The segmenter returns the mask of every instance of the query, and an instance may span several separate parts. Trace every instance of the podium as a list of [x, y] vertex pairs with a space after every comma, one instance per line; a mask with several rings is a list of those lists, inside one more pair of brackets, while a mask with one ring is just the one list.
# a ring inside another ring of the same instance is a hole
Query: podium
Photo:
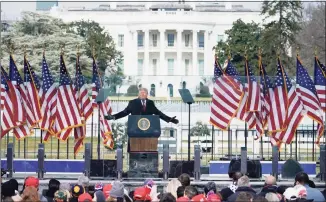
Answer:
[[157, 152], [158, 138], [159, 138], [161, 133], [160, 120], [159, 116], [155, 115], [130, 115], [128, 118], [128, 127], [127, 132], [129, 137], [130, 151], [131, 152]]
[[154, 178], [158, 177], [158, 154], [157, 149], [158, 143], [158, 139], [161, 133], [160, 120], [159, 116], [155, 115], [130, 115], [128, 118], [128, 127], [127, 131], [129, 138], [129, 165], [128, 178]]

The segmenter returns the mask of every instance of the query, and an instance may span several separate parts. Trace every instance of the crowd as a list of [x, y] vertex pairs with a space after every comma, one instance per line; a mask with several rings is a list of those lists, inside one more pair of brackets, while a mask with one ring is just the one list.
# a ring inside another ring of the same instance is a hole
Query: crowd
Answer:
[[71, 184], [61, 183], [55, 179], [50, 179], [47, 189], [39, 193], [39, 179], [32, 177], [27, 177], [20, 192], [18, 183], [14, 178], [2, 183], [2, 201], [7, 202], [29, 202], [33, 201], [40, 202], [89, 202], [93, 201], [104, 202], [194, 202], [292, 202], [325, 202], [326, 191], [319, 191], [315, 186], [306, 173], [298, 173], [295, 178], [295, 182], [293, 187], [278, 186], [276, 179], [272, 176], [266, 177], [264, 187], [257, 193], [250, 185], [250, 181], [248, 177], [238, 172], [233, 173], [232, 182], [229, 186], [219, 190], [214, 182], [208, 182], [204, 187], [203, 191], [199, 192], [196, 187], [191, 185], [189, 174], [181, 174], [178, 179], [172, 179], [166, 187], [164, 193], [157, 193], [157, 186], [153, 180], [149, 179], [145, 180], [142, 186], [136, 188], [130, 192], [126, 190], [122, 182], [117, 181], [107, 184], [96, 183], [95, 186], [90, 186], [88, 177], [80, 176], [77, 184]]

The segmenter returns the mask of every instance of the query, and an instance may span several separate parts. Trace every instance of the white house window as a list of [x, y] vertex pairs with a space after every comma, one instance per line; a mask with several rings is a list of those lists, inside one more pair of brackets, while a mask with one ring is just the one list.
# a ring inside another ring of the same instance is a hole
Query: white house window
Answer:
[[119, 47], [124, 47], [124, 35], [123, 34], [119, 34], [118, 37], [118, 43]]
[[202, 76], [204, 75], [204, 60], [198, 60], [198, 63], [199, 75]]
[[185, 34], [185, 47], [189, 47], [190, 43], [190, 34]]
[[138, 47], [143, 47], [144, 45], [143, 41], [144, 42], [143, 40], [144, 36], [142, 33], [138, 33]]
[[204, 34], [200, 33], [198, 35], [198, 44], [199, 48], [203, 48], [204, 46]]
[[185, 59], [185, 74], [186, 76], [189, 75], [189, 66], [190, 60], [189, 59]]
[[137, 72], [138, 75], [143, 75], [143, 59], [138, 59], [138, 63]]
[[157, 59], [153, 59], [152, 62], [153, 71], [153, 75], [157, 75]]
[[168, 75], [173, 75], [174, 73], [174, 59], [168, 59]]
[[174, 35], [175, 34], [172, 33], [168, 34], [168, 45], [169, 47], [173, 47], [174, 45]]
[[157, 34], [153, 34], [152, 37], [152, 43], [153, 47], [157, 47]]

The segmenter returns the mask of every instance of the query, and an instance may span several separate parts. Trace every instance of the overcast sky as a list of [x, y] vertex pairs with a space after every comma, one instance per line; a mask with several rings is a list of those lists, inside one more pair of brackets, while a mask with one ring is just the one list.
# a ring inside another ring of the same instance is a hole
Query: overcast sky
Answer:
[[[1, 2], [1, 8], [2, 12], [1, 14], [2, 20], [14, 20], [19, 18], [21, 12], [24, 11], [35, 11], [36, 9], [36, 1], [33, 2], [29, 1], [9, 1], [7, 2]], [[59, 1], [59, 5], [61, 6], [68, 7], [80, 7], [93, 8], [97, 7], [101, 4], [109, 4], [109, 2], [102, 2], [88, 1], [78, 0], [80, 1], [72, 0], [68, 1], [70, 2], [64, 1]], [[247, 2], [244, 0], [238, 0], [233, 3], [236, 4], [242, 4], [246, 7], [248, 7], [254, 9], [258, 9], [261, 3], [262, 2], [257, 0], [256, 2], [250, 1], [252, 2]], [[129, 0], [132, 2], [137, 2], [137, 0]], [[150, 0], [141, 0], [144, 1], [150, 1]], [[155, 2], [152, 0], [151, 1], [151, 2]]]

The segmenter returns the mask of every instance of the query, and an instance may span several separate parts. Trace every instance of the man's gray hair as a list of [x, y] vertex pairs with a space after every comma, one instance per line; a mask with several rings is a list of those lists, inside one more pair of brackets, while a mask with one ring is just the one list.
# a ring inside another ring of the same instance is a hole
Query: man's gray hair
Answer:
[[79, 176], [78, 179], [78, 185], [80, 185], [84, 187], [88, 187], [89, 185], [89, 178], [87, 176], [81, 175], [83, 176]]
[[238, 179], [238, 185], [237, 183], [238, 187], [249, 187], [250, 186], [250, 182], [249, 178], [245, 175], [241, 177]]
[[141, 87], [143, 88], [139, 88], [139, 91], [145, 91], [148, 95], [148, 90], [149, 89], [145, 88]]

